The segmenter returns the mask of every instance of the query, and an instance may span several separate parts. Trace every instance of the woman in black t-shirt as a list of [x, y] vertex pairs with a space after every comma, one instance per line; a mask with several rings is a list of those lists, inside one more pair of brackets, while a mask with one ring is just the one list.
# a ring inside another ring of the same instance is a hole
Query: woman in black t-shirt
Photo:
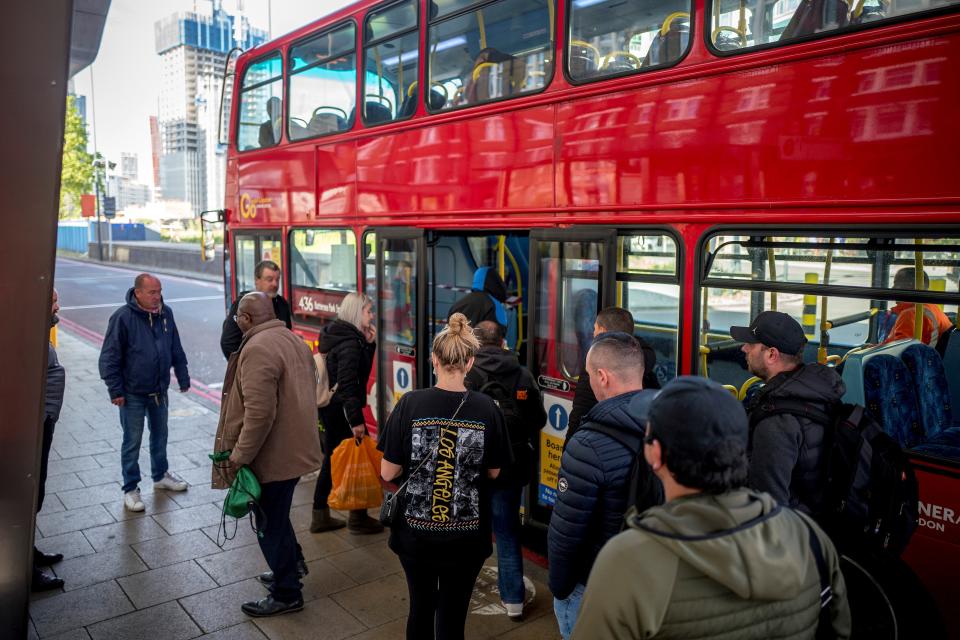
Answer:
[[407, 639], [462, 640], [471, 593], [484, 560], [491, 555], [490, 483], [511, 460], [512, 455], [501, 412], [487, 395], [467, 392], [463, 381], [480, 346], [464, 315], [456, 312], [433, 341], [431, 360], [438, 379], [434, 388], [409, 392], [401, 398], [385, 424], [378, 445], [383, 452], [382, 475], [385, 480], [400, 483], [408, 481], [390, 537], [389, 546], [398, 555], [406, 575], [410, 597]]

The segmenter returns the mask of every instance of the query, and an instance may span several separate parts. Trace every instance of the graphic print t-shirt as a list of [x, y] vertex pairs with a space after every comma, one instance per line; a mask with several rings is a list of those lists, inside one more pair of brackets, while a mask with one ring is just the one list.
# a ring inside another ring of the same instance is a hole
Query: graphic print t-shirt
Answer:
[[400, 517], [391, 530], [390, 547], [398, 553], [418, 555], [422, 553], [437, 554], [445, 544], [455, 545], [458, 557], [467, 554], [487, 557], [491, 554], [490, 483], [486, 475], [487, 470], [507, 467], [512, 456], [501, 413], [492, 400], [483, 394], [468, 392], [461, 410], [453, 417], [465, 393], [432, 388], [406, 393], [394, 409], [384, 427], [378, 446], [384, 453], [384, 459], [405, 468], [397, 483], [402, 483], [415, 470], [407, 485], [400, 510]]

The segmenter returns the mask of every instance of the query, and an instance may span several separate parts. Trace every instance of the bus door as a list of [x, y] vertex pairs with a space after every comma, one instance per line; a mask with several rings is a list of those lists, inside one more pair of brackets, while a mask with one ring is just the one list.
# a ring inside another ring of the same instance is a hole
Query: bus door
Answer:
[[593, 336], [593, 326], [597, 311], [614, 302], [614, 266], [616, 234], [614, 230], [597, 228], [570, 230], [533, 230], [530, 235], [531, 262], [530, 313], [527, 356], [528, 366], [538, 379], [548, 420], [535, 447], [537, 451], [536, 479], [530, 486], [528, 521], [545, 526], [556, 497], [558, 471], [576, 384]]
[[[233, 233], [234, 249], [232, 260], [237, 295], [255, 290], [255, 268], [258, 263], [264, 260], [270, 260], [283, 267], [281, 236], [280, 231], [266, 231], [262, 232], [245, 230]], [[228, 308], [232, 303], [231, 290], [228, 284], [225, 288]], [[230, 272], [230, 266], [225, 267], [229, 284]], [[284, 294], [282, 279], [280, 293]]]
[[382, 425], [400, 397], [411, 390], [427, 386], [429, 371], [423, 314], [424, 286], [422, 275], [425, 271], [424, 231], [419, 229], [401, 228], [375, 229], [376, 255], [376, 308], [378, 339], [377, 362], [377, 405], [374, 410], [378, 425]]

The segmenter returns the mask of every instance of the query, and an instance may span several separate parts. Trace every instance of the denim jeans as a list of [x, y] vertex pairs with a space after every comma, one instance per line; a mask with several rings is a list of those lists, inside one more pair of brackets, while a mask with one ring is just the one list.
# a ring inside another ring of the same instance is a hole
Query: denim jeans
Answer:
[[145, 419], [149, 421], [149, 444], [152, 480], [157, 481], [162, 479], [168, 470], [166, 450], [168, 433], [168, 401], [166, 392], [160, 394], [150, 395], [124, 394], [124, 406], [119, 407], [120, 420], [123, 433], [123, 440], [121, 450], [121, 461], [124, 493], [138, 488], [141, 477], [139, 463], [139, 456]]
[[496, 487], [491, 495], [492, 528], [496, 539], [498, 568], [498, 585], [502, 602], [512, 604], [522, 604], [525, 599], [523, 576], [523, 561], [520, 540], [520, 517], [519, 513], [522, 491], [522, 487]]
[[581, 603], [585, 589], [584, 585], [578, 584], [567, 598], [562, 600], [554, 597], [554, 608], [560, 631], [563, 640], [568, 640], [571, 635], [577, 619]]

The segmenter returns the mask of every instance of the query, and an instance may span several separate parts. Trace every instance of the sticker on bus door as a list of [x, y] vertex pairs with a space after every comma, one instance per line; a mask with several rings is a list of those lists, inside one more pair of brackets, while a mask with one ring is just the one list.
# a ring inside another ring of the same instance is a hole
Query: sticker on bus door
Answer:
[[556, 501], [558, 476], [566, 431], [570, 414], [572, 410], [572, 400], [544, 392], [543, 400], [548, 419], [547, 425], [541, 430], [540, 439], [540, 461], [538, 498], [540, 503], [546, 506], [553, 506]]
[[412, 364], [398, 361], [393, 362], [394, 375], [393, 379], [394, 401], [397, 402], [401, 397], [412, 389]]

